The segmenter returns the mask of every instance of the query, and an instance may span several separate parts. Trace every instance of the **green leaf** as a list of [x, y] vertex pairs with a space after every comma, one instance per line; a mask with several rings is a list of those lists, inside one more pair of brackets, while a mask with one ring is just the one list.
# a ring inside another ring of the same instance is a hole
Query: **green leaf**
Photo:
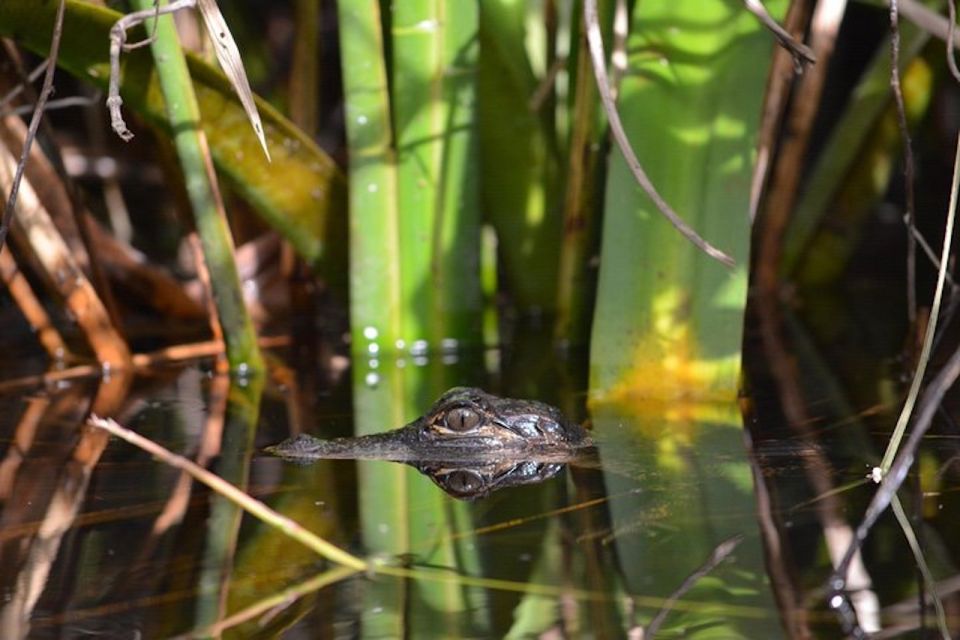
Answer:
[[[619, 112], [638, 157], [661, 195], [705, 239], [733, 256], [738, 265], [732, 271], [699, 252], [666, 222], [637, 184], [617, 150], [613, 152], [607, 180], [600, 274], [591, 353], [591, 385], [596, 399], [670, 401], [680, 398], [696, 401], [732, 399], [737, 388], [749, 249], [748, 197], [756, 134], [773, 39], [740, 4], [714, 0], [690, 3], [667, 0], [646, 0], [635, 7], [628, 44], [629, 66], [620, 89]], [[775, 15], [783, 10], [784, 1], [767, 6]]]

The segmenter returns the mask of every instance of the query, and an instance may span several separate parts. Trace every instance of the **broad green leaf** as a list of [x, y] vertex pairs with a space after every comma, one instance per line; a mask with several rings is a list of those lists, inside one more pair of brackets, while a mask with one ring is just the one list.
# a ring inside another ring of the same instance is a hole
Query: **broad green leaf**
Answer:
[[[690, 401], [724, 400], [734, 397], [737, 389], [749, 248], [748, 196], [757, 127], [774, 40], [739, 3], [710, 0], [693, 3], [664, 0], [647, 0], [635, 6], [628, 45], [629, 65], [620, 89], [619, 112], [637, 155], [659, 192], [705, 239], [734, 257], [738, 265], [731, 271], [698, 251], [668, 224], [637, 185], [619, 153], [613, 150], [607, 181], [600, 275], [592, 341], [591, 386], [597, 400]], [[767, 3], [773, 15], [780, 15], [786, 2]]]

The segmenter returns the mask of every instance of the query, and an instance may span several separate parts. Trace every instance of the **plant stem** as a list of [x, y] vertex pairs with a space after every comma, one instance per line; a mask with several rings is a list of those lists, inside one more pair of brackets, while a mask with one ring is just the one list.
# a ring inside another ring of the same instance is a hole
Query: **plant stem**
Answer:
[[[227, 360], [232, 371], [263, 371], [263, 363], [257, 344], [255, 330], [244, 304], [238, 272], [234, 259], [234, 247], [205, 134], [200, 127], [200, 114], [184, 55], [171, 16], [161, 16], [156, 26], [156, 38], [151, 44], [161, 89], [165, 97], [167, 113], [173, 133], [173, 139], [183, 171], [186, 190], [194, 212], [194, 218], [211, 278], [213, 298], [218, 312], [226, 346]], [[150, 0], [134, 0], [133, 5], [140, 9], [148, 9], [154, 5]], [[147, 21], [148, 32], [153, 30], [152, 21]]]

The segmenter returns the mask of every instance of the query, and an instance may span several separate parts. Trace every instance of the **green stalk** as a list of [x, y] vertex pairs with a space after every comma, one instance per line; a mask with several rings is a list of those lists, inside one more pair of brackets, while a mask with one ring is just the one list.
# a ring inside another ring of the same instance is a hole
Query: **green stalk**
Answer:
[[376, 1], [339, 0], [338, 5], [347, 135], [349, 155], [351, 333], [354, 353], [376, 355], [383, 345], [392, 350], [402, 335], [402, 308], [397, 201], [397, 181], [395, 159], [391, 144], [390, 107], [381, 26], [380, 3]]
[[[183, 171], [186, 190], [193, 209], [196, 226], [210, 275], [212, 291], [224, 337], [227, 359], [232, 371], [263, 371], [263, 365], [254, 327], [245, 307], [234, 257], [234, 245], [226, 218], [205, 134], [199, 125], [201, 116], [183, 51], [171, 15], [157, 18], [156, 35], [151, 47], [157, 66], [158, 79], [166, 102], [167, 115], [173, 132], [173, 139]], [[138, 9], [150, 9], [154, 4], [149, 0], [134, 0], [133, 5]], [[145, 24], [149, 33], [154, 29], [152, 18]]]
[[591, 309], [589, 294], [590, 271], [588, 254], [593, 244], [597, 195], [597, 172], [601, 134], [599, 130], [598, 97], [592, 71], [589, 50], [583, 38], [583, 23], [578, 19], [577, 37], [580, 42], [576, 49], [576, 75], [574, 83], [573, 120], [566, 180], [563, 232], [559, 266], [557, 313], [555, 335], [560, 343], [582, 345], [589, 339], [589, 314]]
[[392, 76], [394, 128], [397, 150], [398, 202], [401, 266], [404, 308], [403, 335], [408, 346], [424, 339], [432, 350], [450, 340], [480, 345], [480, 314], [482, 306], [479, 278], [480, 215], [476, 176], [475, 93], [478, 17], [477, 5], [456, 0], [411, 0], [392, 5]]

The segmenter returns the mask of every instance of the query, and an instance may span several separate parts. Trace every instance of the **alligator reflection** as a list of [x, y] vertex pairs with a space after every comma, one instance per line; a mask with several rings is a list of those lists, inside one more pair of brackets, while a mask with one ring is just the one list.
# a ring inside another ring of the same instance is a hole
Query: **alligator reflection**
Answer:
[[597, 455], [592, 442], [583, 427], [570, 421], [557, 409], [541, 402], [496, 397], [477, 388], [457, 387], [446, 392], [425, 415], [402, 428], [381, 434], [327, 440], [301, 435], [267, 449], [271, 453], [287, 459], [303, 462], [322, 459], [363, 459], [390, 460], [409, 464], [428, 476], [439, 486], [454, 497], [468, 499], [483, 497], [500, 488], [541, 482], [557, 474], [565, 463], [587, 459]]

